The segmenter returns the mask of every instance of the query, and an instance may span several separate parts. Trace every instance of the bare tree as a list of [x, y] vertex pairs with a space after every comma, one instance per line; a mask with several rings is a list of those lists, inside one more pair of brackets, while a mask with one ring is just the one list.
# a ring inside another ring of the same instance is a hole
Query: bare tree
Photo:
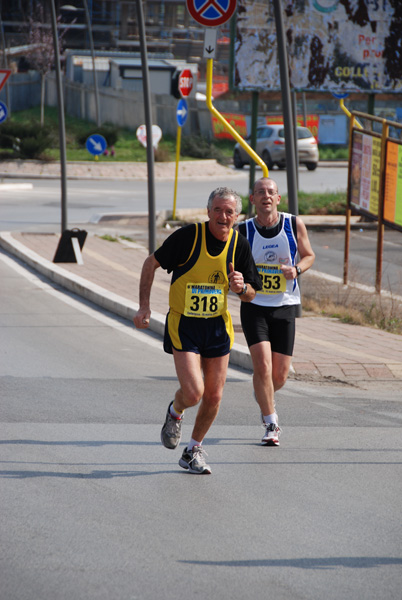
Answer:
[[[31, 65], [40, 73], [41, 79], [41, 125], [44, 126], [45, 85], [47, 74], [52, 70], [55, 60], [54, 43], [52, 30], [49, 24], [46, 24], [44, 7], [42, 2], [37, 2], [34, 7], [32, 15], [28, 17], [29, 30], [27, 35], [28, 47], [27, 56]], [[62, 39], [67, 31], [67, 28], [58, 37], [58, 43], [61, 52]]]

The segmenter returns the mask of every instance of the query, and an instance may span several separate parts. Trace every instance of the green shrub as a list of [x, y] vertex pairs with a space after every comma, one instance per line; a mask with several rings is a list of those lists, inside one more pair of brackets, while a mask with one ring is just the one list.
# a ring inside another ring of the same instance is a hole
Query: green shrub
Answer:
[[181, 143], [181, 156], [187, 156], [198, 159], [215, 159], [219, 162], [226, 160], [223, 153], [211, 142], [206, 138], [202, 136], [183, 136]]
[[49, 147], [51, 142], [50, 138], [47, 134], [43, 134], [35, 137], [24, 137], [20, 139], [18, 149], [16, 147], [16, 151], [19, 157], [23, 159], [37, 159], [41, 157], [45, 150]]
[[10, 120], [1, 127], [0, 132], [0, 144], [1, 148], [13, 149], [14, 156], [31, 159], [38, 158], [42, 155], [44, 151], [52, 145], [52, 137], [50, 131], [47, 127], [42, 127], [40, 123], [34, 122], [27, 124], [15, 122]]

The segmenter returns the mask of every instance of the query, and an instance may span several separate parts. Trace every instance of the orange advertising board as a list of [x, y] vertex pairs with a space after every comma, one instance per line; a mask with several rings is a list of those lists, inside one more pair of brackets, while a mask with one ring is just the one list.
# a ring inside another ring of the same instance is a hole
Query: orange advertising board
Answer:
[[395, 142], [388, 141], [386, 151], [385, 189], [384, 190], [384, 220], [402, 227], [402, 145]]
[[[246, 118], [242, 115], [235, 114], [229, 113], [220, 113], [228, 122], [243, 138], [247, 138], [247, 129]], [[212, 114], [212, 125], [214, 137], [220, 139], [233, 139], [233, 137], [220, 121]]]
[[[297, 126], [305, 126], [312, 132], [318, 143], [319, 119], [319, 115], [312, 114], [307, 116], [307, 121], [306, 126], [304, 123], [304, 119], [301, 115], [297, 115]], [[274, 117], [268, 116], [266, 119], [267, 124], [283, 124], [283, 118], [279, 115]]]
[[[244, 138], [248, 136], [246, 116], [232, 113], [221, 113], [222, 115], [237, 132]], [[212, 124], [214, 137], [220, 139], [233, 139], [231, 134], [225, 129], [224, 125], [220, 123], [216, 117], [212, 115]], [[319, 119], [319, 115], [308, 115], [306, 125], [313, 134], [318, 142]], [[265, 119], [267, 124], [283, 124], [283, 117], [279, 115], [277, 116], [267, 116]], [[297, 124], [300, 126], [304, 126], [304, 121], [303, 117], [299, 115], [297, 118]]]

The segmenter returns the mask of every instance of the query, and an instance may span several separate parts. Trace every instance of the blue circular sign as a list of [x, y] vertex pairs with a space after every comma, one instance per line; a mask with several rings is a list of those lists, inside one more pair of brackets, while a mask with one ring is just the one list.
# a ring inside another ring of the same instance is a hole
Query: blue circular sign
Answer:
[[102, 135], [98, 134], [93, 134], [87, 138], [86, 143], [86, 148], [90, 154], [94, 155], [98, 155], [103, 154], [107, 147], [107, 143], [105, 139]]
[[0, 101], [0, 123], [1, 123], [7, 119], [8, 113], [7, 105]]
[[187, 118], [188, 112], [188, 107], [187, 103], [185, 99], [180, 99], [178, 103], [177, 108], [176, 116], [178, 125], [181, 127], [185, 124]]

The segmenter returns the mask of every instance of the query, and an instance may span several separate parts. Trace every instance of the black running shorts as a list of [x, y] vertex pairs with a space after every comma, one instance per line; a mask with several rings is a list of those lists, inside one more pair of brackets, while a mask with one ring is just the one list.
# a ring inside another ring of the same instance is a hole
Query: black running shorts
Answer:
[[164, 341], [164, 351], [168, 353], [172, 354], [174, 349], [181, 352], [192, 352], [200, 355], [205, 358], [214, 358], [224, 356], [230, 352], [231, 342], [224, 320], [222, 316], [211, 318], [197, 318], [180, 315], [169, 312], [166, 319]]
[[249, 347], [257, 343], [265, 341], [270, 342], [272, 351], [292, 357], [295, 337], [295, 311], [293, 306], [285, 307], [264, 307], [251, 303], [241, 302], [241, 321], [244, 334]]

